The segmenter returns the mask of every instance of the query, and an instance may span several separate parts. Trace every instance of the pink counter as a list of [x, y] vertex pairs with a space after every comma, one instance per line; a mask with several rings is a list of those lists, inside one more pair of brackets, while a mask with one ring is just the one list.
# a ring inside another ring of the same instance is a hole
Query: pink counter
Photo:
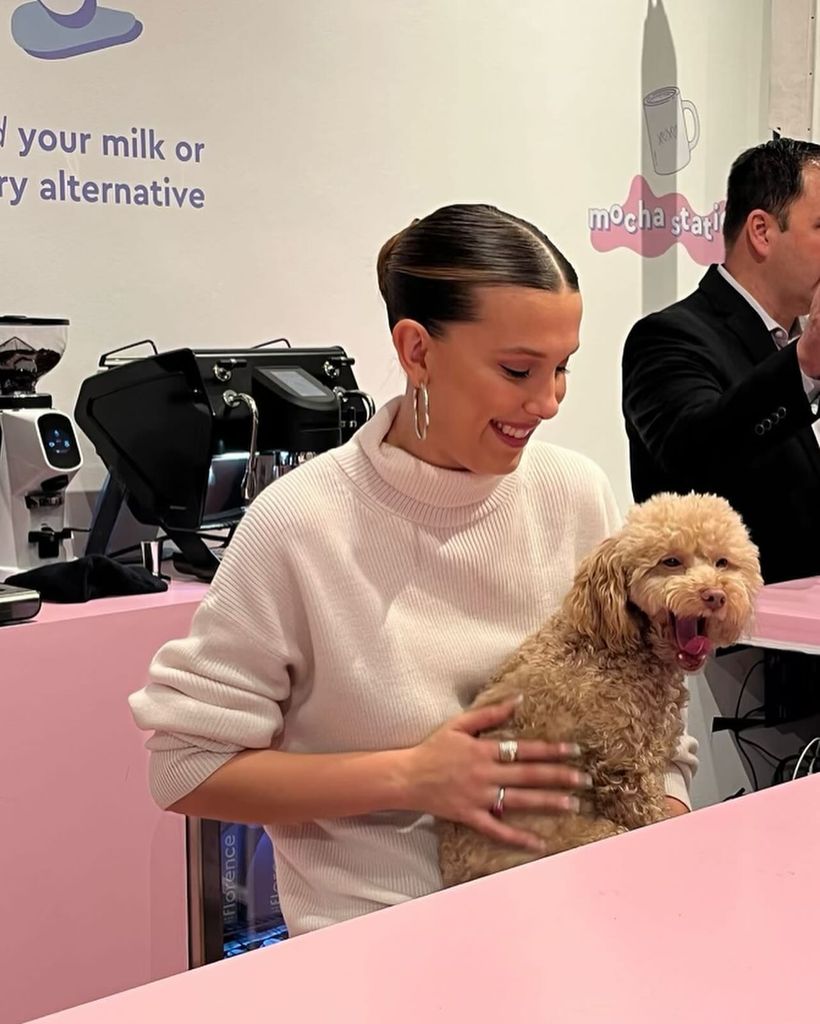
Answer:
[[429, 1022], [592, 1024], [691, 1024], [698, 1021], [739, 1020], [749, 1024], [808, 1020], [817, 1006], [817, 961], [814, 914], [820, 903], [820, 777], [812, 777], [701, 811], [262, 950], [178, 976], [53, 1017], [50, 1024], [180, 1024], [220, 1024], [233, 1019], [327, 1024], [425, 1024]]
[[147, 795], [144, 738], [134, 727], [125, 698], [143, 683], [150, 658], [165, 640], [186, 633], [194, 610], [205, 592], [203, 584], [175, 583], [166, 594], [93, 601], [85, 605], [45, 606], [36, 621], [0, 628], [0, 720], [4, 725], [0, 756], [2, 831], [0, 874], [4, 883], [3, 924], [0, 930], [0, 1024], [14, 1024], [187, 969], [186, 873], [183, 819], [160, 813]]
[[820, 654], [820, 576], [770, 585], [763, 588], [756, 604], [755, 621], [746, 642], [762, 647], [803, 651], [812, 654]]
[[[403, 907], [59, 1015], [68, 1022], [194, 1019], [200, 1024], [228, 1015], [276, 1012], [278, 1019], [357, 1021], [431, 1019], [588, 1021], [713, 1019], [728, 1009], [754, 1019], [795, 1019], [811, 970], [800, 973], [810, 943], [800, 941], [820, 900], [819, 780], [808, 779]], [[8, 898], [0, 938], [0, 1024], [14, 1024], [184, 972], [187, 965], [186, 889], [183, 821], [157, 811], [146, 792], [144, 738], [133, 726], [125, 698], [142, 684], [150, 657], [167, 638], [184, 635], [206, 587], [197, 583], [174, 583], [168, 594], [45, 608], [34, 623], [0, 629], [0, 718], [6, 725], [0, 761], [3, 820], [0, 864]], [[750, 643], [820, 651], [820, 579], [765, 587]], [[768, 978], [783, 972], [789, 983], [767, 989], [757, 967], [765, 946]], [[522, 981], [511, 976], [523, 964]]]

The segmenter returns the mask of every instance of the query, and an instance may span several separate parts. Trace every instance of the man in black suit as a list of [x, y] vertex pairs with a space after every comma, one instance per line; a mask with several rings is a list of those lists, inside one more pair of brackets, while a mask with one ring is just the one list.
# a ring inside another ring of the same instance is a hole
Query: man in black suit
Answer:
[[725, 264], [711, 266], [693, 295], [636, 323], [628, 336], [623, 356], [623, 408], [629, 440], [633, 495], [638, 502], [660, 491], [706, 491], [724, 496], [742, 516], [760, 550], [764, 578], [768, 583], [820, 574], [820, 422], [814, 428], [820, 396], [820, 145], [780, 138], [748, 150], [734, 162], [729, 176], [724, 226]]

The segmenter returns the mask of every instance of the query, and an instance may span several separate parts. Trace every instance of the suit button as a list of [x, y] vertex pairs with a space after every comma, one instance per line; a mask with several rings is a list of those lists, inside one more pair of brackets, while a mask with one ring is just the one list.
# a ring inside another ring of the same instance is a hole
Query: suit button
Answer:
[[778, 408], [777, 412], [779, 416], [781, 419], [785, 417], [787, 413], [787, 411], [785, 407], [782, 406]]
[[755, 432], [758, 436], [762, 436], [765, 432], [765, 428], [762, 423], [757, 423], [754, 428]]
[[765, 433], [771, 430], [773, 425], [771, 419], [767, 417], [762, 421], [762, 425]]

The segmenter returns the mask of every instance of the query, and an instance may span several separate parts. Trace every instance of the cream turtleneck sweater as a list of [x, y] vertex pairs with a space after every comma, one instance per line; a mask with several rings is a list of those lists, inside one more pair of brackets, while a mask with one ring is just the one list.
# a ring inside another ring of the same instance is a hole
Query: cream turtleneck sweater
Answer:
[[[610, 487], [599, 468], [578, 453], [531, 441], [514, 473], [494, 478], [437, 468], [383, 442], [399, 405], [394, 399], [346, 444], [303, 465], [263, 491], [240, 525], [186, 638], [165, 644], [152, 663], [149, 684], [130, 699], [137, 725], [155, 733], [149, 740], [151, 793], [162, 808], [177, 802], [240, 750], [269, 748], [306, 753], [388, 749], [414, 745], [466, 706], [503, 660], [553, 611], [569, 588], [579, 559], [618, 526], [619, 516]], [[290, 934], [301, 933], [432, 892], [441, 886], [432, 819], [420, 813], [384, 813], [269, 828], [275, 851], [280, 900]], [[685, 802], [695, 759], [695, 742], [685, 736], [678, 758], [667, 774], [667, 792]]]

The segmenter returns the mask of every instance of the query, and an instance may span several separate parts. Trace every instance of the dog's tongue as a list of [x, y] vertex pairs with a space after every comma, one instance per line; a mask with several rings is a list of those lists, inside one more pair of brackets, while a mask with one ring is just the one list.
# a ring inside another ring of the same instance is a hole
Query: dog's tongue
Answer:
[[707, 637], [698, 633], [698, 618], [675, 618], [675, 625], [676, 639], [680, 650], [696, 659], [710, 652], [712, 644]]

